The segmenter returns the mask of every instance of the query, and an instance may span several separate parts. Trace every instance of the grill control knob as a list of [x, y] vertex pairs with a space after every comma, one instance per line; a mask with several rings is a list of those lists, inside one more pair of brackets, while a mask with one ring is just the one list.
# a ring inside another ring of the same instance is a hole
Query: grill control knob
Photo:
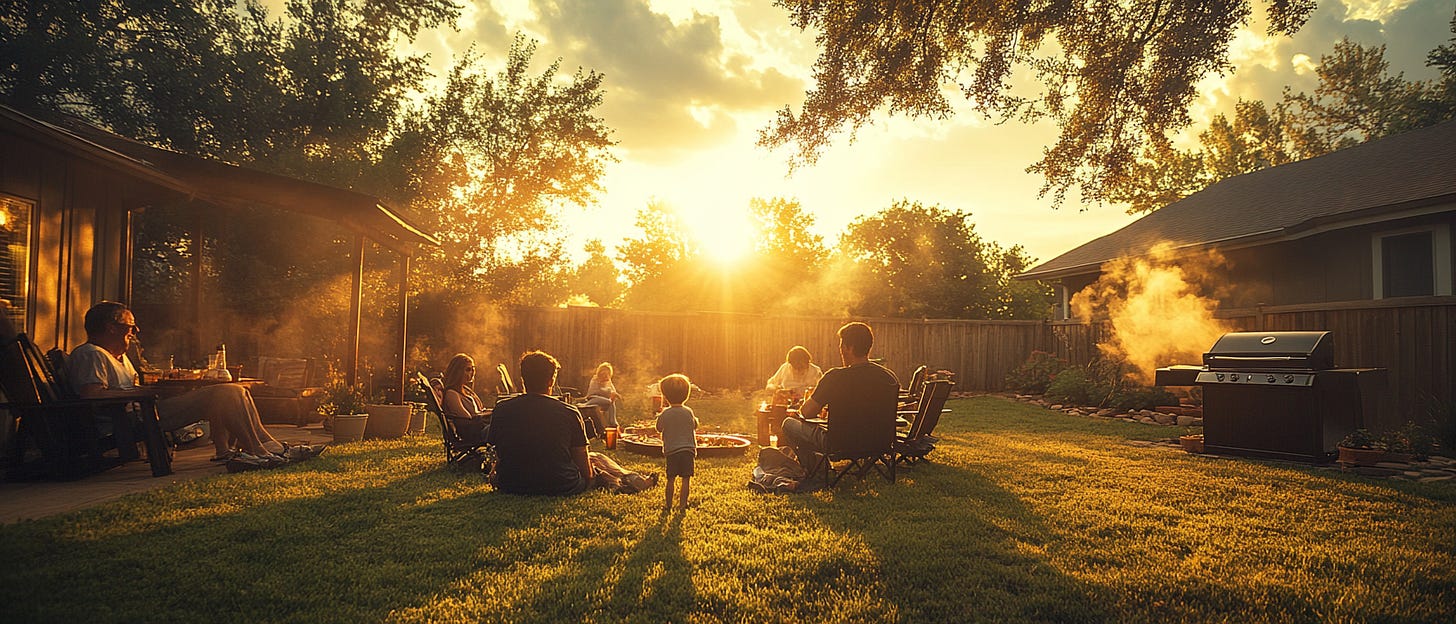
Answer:
[[1237, 382], [1240, 376], [1236, 373], [1230, 375], [1230, 380], [1234, 382]]
[[1285, 383], [1292, 383], [1294, 380], [1294, 376], [1291, 374], [1286, 374], [1284, 378]]
[[1276, 379], [1274, 375], [1269, 375], [1267, 378], [1267, 382], [1270, 383], [1275, 383]]
[[1218, 373], [1217, 372], [1216, 377], [1218, 381], [1224, 381], [1225, 377], [1226, 376], [1222, 373]]

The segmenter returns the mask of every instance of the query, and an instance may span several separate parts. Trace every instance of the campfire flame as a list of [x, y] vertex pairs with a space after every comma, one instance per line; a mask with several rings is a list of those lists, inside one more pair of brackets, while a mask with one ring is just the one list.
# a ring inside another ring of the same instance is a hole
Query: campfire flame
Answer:
[[1070, 305], [1077, 316], [1095, 322], [1105, 319], [1111, 326], [1111, 337], [1097, 346], [1105, 356], [1126, 361], [1135, 368], [1136, 382], [1152, 385], [1155, 368], [1174, 363], [1194, 363], [1200, 361], [1203, 350], [1231, 327], [1213, 316], [1217, 301], [1200, 293], [1217, 297], [1221, 282], [1216, 275], [1227, 272], [1229, 262], [1214, 250], [1196, 253], [1176, 252], [1172, 245], [1166, 242], [1157, 244], [1144, 256], [1118, 258], [1105, 264], [1100, 279], [1074, 296]]

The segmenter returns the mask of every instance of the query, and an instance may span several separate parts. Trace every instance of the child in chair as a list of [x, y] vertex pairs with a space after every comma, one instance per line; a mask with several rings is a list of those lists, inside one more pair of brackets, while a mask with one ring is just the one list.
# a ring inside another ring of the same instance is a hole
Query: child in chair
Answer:
[[661, 437], [666, 464], [666, 491], [664, 512], [671, 511], [676, 479], [681, 478], [680, 508], [686, 509], [689, 497], [690, 479], [693, 474], [696, 451], [696, 429], [699, 423], [691, 408], [684, 405], [691, 391], [691, 384], [688, 378], [681, 374], [673, 374], [662, 379], [659, 384], [663, 397], [669, 406], [658, 415], [655, 426]]

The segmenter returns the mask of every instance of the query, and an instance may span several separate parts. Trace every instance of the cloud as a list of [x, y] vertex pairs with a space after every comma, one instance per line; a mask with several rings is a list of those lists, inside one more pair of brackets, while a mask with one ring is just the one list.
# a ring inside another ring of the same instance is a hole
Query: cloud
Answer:
[[777, 107], [803, 92], [802, 82], [773, 67], [758, 67], [751, 56], [726, 44], [719, 17], [694, 12], [689, 18], [677, 21], [651, 10], [646, 0], [557, 0], [536, 4], [536, 23], [553, 53], [563, 56], [569, 64], [578, 64], [605, 74], [606, 99], [601, 111], [631, 157], [654, 161], [670, 160], [682, 153], [726, 140], [740, 133], [730, 113]]

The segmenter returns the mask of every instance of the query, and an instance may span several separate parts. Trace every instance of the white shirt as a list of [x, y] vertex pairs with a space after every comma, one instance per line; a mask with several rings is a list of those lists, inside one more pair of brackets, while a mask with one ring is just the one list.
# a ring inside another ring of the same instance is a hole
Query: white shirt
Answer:
[[73, 390], [79, 393], [84, 386], [100, 383], [103, 389], [116, 390], [130, 390], [138, 387], [138, 373], [124, 354], [119, 359], [99, 346], [88, 342], [75, 348], [67, 358], [67, 375]]
[[822, 376], [822, 371], [817, 365], [810, 363], [806, 369], [802, 371], [796, 370], [789, 362], [784, 362], [767, 382], [767, 388], [771, 390], [784, 389], [791, 390], [808, 388], [816, 385]]

